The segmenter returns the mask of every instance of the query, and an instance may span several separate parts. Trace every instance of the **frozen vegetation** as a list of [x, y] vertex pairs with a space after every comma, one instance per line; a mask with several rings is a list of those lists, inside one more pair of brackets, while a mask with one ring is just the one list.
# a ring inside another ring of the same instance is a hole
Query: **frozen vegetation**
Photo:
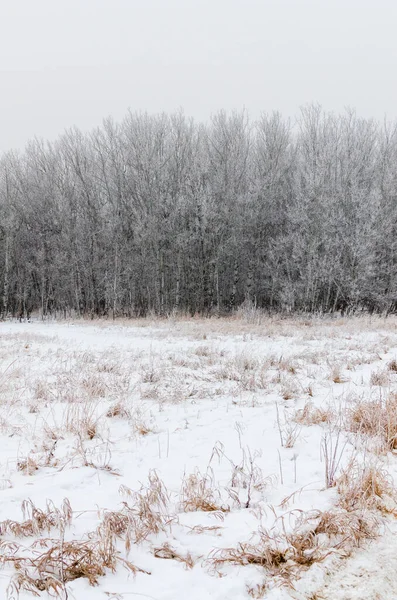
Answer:
[[157, 600], [247, 600], [254, 597], [269, 600], [359, 600], [397, 597], [396, 569], [397, 463], [397, 320], [393, 318], [310, 319], [268, 318], [256, 311], [230, 319], [148, 319], [126, 322], [5, 322], [0, 324], [0, 552], [1, 560], [0, 597], [25, 600], [34, 596], [81, 600], [145, 598]]
[[229, 114], [221, 110], [207, 123], [194, 122], [182, 113], [152, 115], [130, 112], [119, 124], [107, 118], [99, 128], [85, 134], [74, 127], [51, 143], [35, 139], [21, 153], [9, 152], [0, 156], [0, 318], [40, 310], [42, 315], [134, 317], [179, 312], [200, 315], [233, 313], [243, 302], [274, 311], [341, 312], [363, 310], [382, 313], [396, 312], [397, 259], [396, 240], [397, 124], [359, 118], [352, 109], [336, 116], [315, 105], [304, 107], [292, 121], [278, 113], [264, 114], [254, 122], [245, 111]]

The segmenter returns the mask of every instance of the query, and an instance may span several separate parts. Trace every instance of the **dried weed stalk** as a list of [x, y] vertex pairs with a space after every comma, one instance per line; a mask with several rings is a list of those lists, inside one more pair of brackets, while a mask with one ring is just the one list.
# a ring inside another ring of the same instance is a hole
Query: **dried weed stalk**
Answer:
[[229, 511], [230, 507], [222, 503], [220, 491], [215, 487], [214, 476], [212, 471], [209, 467], [204, 475], [198, 470], [194, 473], [184, 478], [181, 490], [181, 507], [183, 511], [188, 512], [198, 511], [224, 513]]

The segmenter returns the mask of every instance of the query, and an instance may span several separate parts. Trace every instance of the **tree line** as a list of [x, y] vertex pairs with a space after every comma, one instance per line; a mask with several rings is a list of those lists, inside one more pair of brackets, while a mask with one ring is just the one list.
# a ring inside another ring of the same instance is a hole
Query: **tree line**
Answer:
[[397, 124], [359, 118], [352, 109], [336, 116], [314, 105], [302, 108], [295, 120], [284, 119], [279, 113], [265, 114], [252, 123], [245, 111], [230, 114], [220, 111], [207, 123], [197, 123], [180, 112], [155, 115], [128, 113], [121, 123], [107, 118], [100, 127], [86, 134], [73, 127], [51, 143], [34, 138], [21, 153], [10, 151], [0, 157], [0, 316], [39, 314], [134, 316], [180, 312], [205, 315], [232, 311], [244, 303], [270, 310], [324, 312], [355, 310], [395, 311], [397, 303]]

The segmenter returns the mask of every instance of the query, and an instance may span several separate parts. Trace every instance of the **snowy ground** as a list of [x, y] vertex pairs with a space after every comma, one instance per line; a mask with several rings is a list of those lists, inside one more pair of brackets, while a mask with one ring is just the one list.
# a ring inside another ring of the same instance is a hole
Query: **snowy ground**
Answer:
[[[0, 323], [0, 552], [4, 564], [0, 576], [0, 598], [27, 598], [34, 593], [48, 599], [45, 587], [57, 582], [60, 597], [79, 600], [145, 598], [160, 600], [239, 600], [264, 597], [268, 600], [295, 599], [397, 599], [397, 540], [393, 514], [397, 514], [393, 492], [381, 499], [391, 510], [358, 507], [377, 523], [377, 538], [363, 540], [358, 548], [341, 537], [316, 536], [315, 544], [323, 551], [322, 560], [298, 564], [294, 558], [281, 565], [236, 564], [223, 549], [241, 549], [240, 543], [256, 544], [263, 530], [284, 551], [291, 533], [314, 528], [325, 511], [341, 511], [341, 487], [326, 487], [325, 445], [335, 458], [336, 481], [350, 465], [377, 465], [392, 487], [397, 471], [395, 454], [379, 447], [380, 441], [350, 430], [345, 417], [359, 402], [385, 402], [397, 389], [397, 374], [390, 366], [397, 357], [397, 320], [361, 319], [329, 321], [264, 319], [250, 324], [241, 320], [141, 321], [123, 324], [29, 323]], [[63, 557], [69, 542], [102, 543], [106, 522], [119, 557], [114, 573], [108, 567], [93, 587], [83, 575], [70, 582], [60, 557], [44, 567], [37, 566], [45, 551], [57, 544]], [[42, 526], [32, 506], [45, 511], [48, 501], [53, 526]], [[320, 407], [325, 418], [314, 424], [301, 416], [305, 406], [305, 415]], [[121, 531], [109, 530], [110, 516], [126, 517]], [[66, 498], [74, 511], [71, 520], [58, 510]], [[15, 522], [29, 522], [33, 530], [22, 532]], [[123, 558], [144, 571], [133, 574]]]

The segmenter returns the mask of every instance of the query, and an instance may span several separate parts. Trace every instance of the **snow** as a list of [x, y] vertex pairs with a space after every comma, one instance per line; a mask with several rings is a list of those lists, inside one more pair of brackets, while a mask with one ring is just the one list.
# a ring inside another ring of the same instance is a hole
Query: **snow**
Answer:
[[[122, 485], [134, 492], [147, 484], [149, 474], [155, 470], [168, 491], [171, 523], [163, 530], [132, 546], [127, 559], [152, 575], [139, 573], [134, 577], [120, 565], [115, 573], [108, 572], [94, 588], [83, 578], [67, 585], [69, 599], [144, 598], [159, 600], [244, 600], [250, 597], [247, 591], [267, 579], [266, 600], [318, 598], [358, 599], [397, 598], [395, 525], [389, 519], [381, 536], [343, 559], [335, 555], [303, 572], [292, 587], [281, 586], [259, 567], [227, 564], [216, 574], [209, 559], [218, 549], [234, 547], [249, 540], [259, 529], [282, 526], [293, 526], [293, 511], [327, 510], [337, 503], [337, 489], [325, 489], [325, 470], [322, 444], [328, 425], [298, 426], [293, 448], [281, 447], [276, 409], [285, 438], [292, 415], [309, 401], [320, 407], [346, 408], [355, 398], [372, 397], [395, 390], [395, 374], [389, 373], [385, 387], [370, 385], [372, 373], [385, 371], [389, 360], [397, 356], [397, 332], [385, 322], [360, 319], [350, 321], [265, 322], [257, 326], [230, 321], [145, 321], [131, 324], [12, 322], [0, 324], [0, 520], [22, 520], [21, 503], [28, 498], [42, 510], [50, 499], [58, 508], [67, 497], [73, 509], [73, 521], [66, 533], [66, 540], [80, 540], [97, 529], [104, 512], [123, 508]], [[188, 476], [198, 472], [207, 476], [228, 512], [183, 512], [181, 486]], [[251, 457], [261, 484], [252, 490], [249, 508], [247, 486], [235, 484], [234, 495], [228, 493], [239, 467], [248, 468]], [[192, 569], [174, 560], [160, 560], [152, 551], [166, 542], [183, 555], [190, 553], [195, 563]], [[357, 451], [357, 439], [345, 433], [341, 469]], [[88, 413], [97, 427], [93, 439], [79, 437], [78, 430]], [[6, 589], [15, 570], [7, 563], [0, 574], [0, 598], [6, 598]], [[109, 408], [119, 401], [130, 410], [129, 417], [107, 415]], [[393, 478], [397, 473], [395, 458], [391, 455], [378, 457]], [[20, 466], [32, 459], [39, 467], [31, 471]], [[335, 383], [331, 376], [337, 367], [343, 383]], [[117, 544], [122, 556], [128, 556], [121, 541]], [[23, 538], [18, 541], [28, 547], [34, 540]], [[31, 594], [21, 591], [20, 599], [32, 598]], [[195, 526], [211, 528], [199, 534]], [[282, 506], [282, 500], [291, 495], [290, 501]], [[55, 529], [50, 536], [60, 536]]]

